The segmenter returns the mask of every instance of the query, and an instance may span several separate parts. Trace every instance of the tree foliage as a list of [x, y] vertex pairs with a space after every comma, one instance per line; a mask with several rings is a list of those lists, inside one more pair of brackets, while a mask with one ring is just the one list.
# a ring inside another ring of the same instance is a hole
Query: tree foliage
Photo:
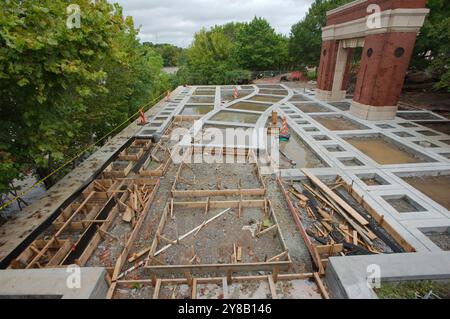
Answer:
[[[123, 18], [121, 6], [109, 4], [106, 0], [80, 0], [75, 2], [81, 7], [81, 28], [70, 28], [66, 26], [68, 2], [63, 0], [8, 0], [1, 5], [0, 21], [0, 192], [8, 191], [11, 180], [30, 170], [42, 178], [70, 157], [132, 115], [140, 106], [167, 89], [168, 79], [160, 73], [164, 61], [154, 50], [139, 43], [133, 21], [130, 17]], [[45, 185], [50, 186], [56, 181], [50, 178]]]
[[322, 28], [326, 23], [326, 12], [344, 4], [351, 2], [353, 0], [316, 0], [309, 9], [305, 17], [300, 21], [292, 26], [289, 42], [289, 54], [294, 65], [302, 68], [308, 66], [318, 66], [320, 61], [320, 53], [322, 41]]
[[181, 82], [193, 84], [227, 84], [238, 81], [242, 77], [249, 77], [248, 72], [241, 70], [236, 60], [233, 56], [233, 51], [234, 43], [231, 41], [238, 31], [234, 30], [239, 25], [226, 25], [224, 26], [215, 26], [209, 30], [203, 29], [195, 34], [193, 43], [188, 49], [184, 58], [178, 75]]
[[424, 24], [420, 31], [415, 47], [415, 49], [411, 64], [415, 68], [421, 70], [427, 70], [433, 74], [439, 80], [435, 87], [439, 89], [444, 89], [450, 92], [450, 6], [449, 0], [428, 0], [427, 7], [431, 10], [426, 19]]
[[265, 19], [255, 17], [250, 23], [230, 23], [220, 26], [215, 26], [209, 30], [203, 29], [196, 34], [193, 42], [180, 59], [180, 69], [178, 76], [181, 83], [200, 84], [231, 84], [251, 79], [251, 71], [262, 70], [276, 70], [288, 66], [287, 38], [277, 34]]
[[144, 46], [147, 46], [154, 49], [163, 59], [165, 68], [166, 67], [174, 67], [178, 65], [178, 62], [182, 53], [183, 53], [183, 49], [174, 45], [165, 43], [163, 44], [154, 44], [150, 42], [143, 42]]
[[239, 64], [243, 68], [254, 71], [278, 69], [283, 61], [279, 61], [279, 57], [282, 57], [286, 48], [284, 45], [285, 43], [283, 37], [275, 33], [275, 31], [265, 19], [256, 17], [249, 23], [244, 24], [242, 28], [238, 34], [234, 48], [234, 53]]

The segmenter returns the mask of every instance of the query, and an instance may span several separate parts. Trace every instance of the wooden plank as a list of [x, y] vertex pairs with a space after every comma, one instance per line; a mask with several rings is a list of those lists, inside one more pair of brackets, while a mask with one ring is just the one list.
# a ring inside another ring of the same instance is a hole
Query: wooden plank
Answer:
[[152, 299], [158, 299], [161, 286], [161, 279], [158, 278], [156, 281], [156, 285], [155, 286], [153, 295]]
[[274, 256], [267, 260], [267, 262], [277, 261], [282, 258], [288, 255], [288, 250], [285, 250], [285, 251], [275, 256]]
[[68, 253], [72, 247], [72, 242], [69, 240], [65, 240], [64, 239], [63, 244], [57, 252], [51, 259], [47, 264], [46, 267], [50, 267], [57, 266], [63, 259]]
[[322, 281], [318, 273], [316, 272], [315, 271], [313, 275], [317, 285], [319, 285], [318, 286], [323, 298], [326, 299], [330, 299], [329, 295], [325, 287], [324, 286]]
[[273, 279], [271, 275], [268, 275], [267, 277], [269, 284], [270, 291], [271, 293], [272, 299], [278, 299], [276, 292], [276, 287]]
[[[200, 229], [216, 219], [231, 210], [232, 209], [228, 208], [206, 221], [200, 225], [196, 227], [187, 233], [178, 238], [178, 240], [181, 240], [196, 232], [199, 228]], [[172, 246], [172, 244], [168, 244], [153, 254], [156, 256], [158, 255]]]
[[332, 244], [330, 245], [317, 245], [316, 247], [319, 254], [325, 254], [330, 255], [339, 253], [343, 251], [343, 244]]
[[276, 224], [273, 225], [255, 234], [256, 237], [259, 237], [268, 232], [272, 230], [277, 228], [279, 226]]
[[191, 299], [197, 299], [197, 280], [195, 277], [192, 281], [191, 294]]
[[[247, 200], [243, 199], [242, 202], [237, 200], [209, 201], [209, 209], [226, 208], [238, 208], [240, 203], [241, 202], [243, 208], [262, 208], [264, 205], [264, 199], [251, 200]], [[191, 208], [202, 208], [206, 206], [206, 201], [192, 201], [188, 202], [183, 201], [183, 202], [173, 202], [174, 207]]]
[[151, 273], [163, 275], [164, 274], [179, 274], [187, 271], [203, 273], [214, 272], [238, 272], [261, 271], [272, 271], [276, 267], [282, 270], [287, 270], [291, 265], [291, 261], [279, 261], [277, 262], [270, 262], [248, 263], [224, 264], [209, 264], [187, 265], [173, 265], [159, 266], [161, 265], [153, 266], [155, 265], [145, 267]]
[[[283, 281], [309, 279], [313, 278], [313, 273], [295, 273], [291, 274], [278, 274], [278, 280]], [[197, 283], [201, 284], [211, 283], [222, 284], [224, 288], [223, 284], [227, 282], [227, 277], [197, 277]], [[267, 280], [267, 275], [250, 275], [246, 276], [232, 276], [233, 281], [238, 282], [254, 281], [263, 280]], [[124, 284], [131, 285], [136, 283], [147, 284], [152, 284], [154, 280], [150, 279], [128, 279], [126, 280], [117, 280], [116, 282], [119, 284]], [[187, 284], [187, 278], [164, 278], [160, 280], [162, 284]], [[155, 282], [156, 285], [156, 279]]]
[[358, 245], [358, 234], [356, 230], [353, 230], [352, 235], [353, 244], [356, 245]]
[[302, 169], [302, 171], [312, 182], [326, 193], [334, 201], [339, 205], [359, 223], [362, 225], [367, 225], [369, 224], [367, 220], [365, 219], [355, 210], [347, 203], [344, 201], [331, 190], [318, 178], [312, 174], [307, 171], [306, 169]]
[[225, 189], [223, 190], [188, 190], [184, 191], [180, 190], [172, 190], [172, 196], [175, 197], [189, 197], [187, 198], [196, 197], [219, 196], [237, 196], [241, 195], [246, 196], [264, 196], [267, 190], [263, 189]]
[[243, 247], [239, 246], [237, 248], [237, 253], [236, 260], [237, 262], [241, 262], [242, 260], [242, 248]]

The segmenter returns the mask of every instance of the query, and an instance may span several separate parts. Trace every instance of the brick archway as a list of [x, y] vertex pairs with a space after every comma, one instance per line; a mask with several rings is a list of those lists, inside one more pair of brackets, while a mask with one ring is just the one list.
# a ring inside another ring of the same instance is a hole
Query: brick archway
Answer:
[[[345, 98], [350, 63], [354, 48], [362, 46], [361, 64], [359, 70], [353, 99], [350, 112], [360, 118], [371, 120], [394, 119], [397, 109], [397, 104], [403, 85], [405, 75], [409, 65], [418, 32], [423, 24], [429, 9], [425, 8], [426, 0], [357, 0], [327, 12], [327, 24], [322, 30], [322, 47], [317, 88], [317, 98], [326, 101], [339, 101]], [[374, 4], [378, 6], [380, 13], [378, 20], [372, 20]]]

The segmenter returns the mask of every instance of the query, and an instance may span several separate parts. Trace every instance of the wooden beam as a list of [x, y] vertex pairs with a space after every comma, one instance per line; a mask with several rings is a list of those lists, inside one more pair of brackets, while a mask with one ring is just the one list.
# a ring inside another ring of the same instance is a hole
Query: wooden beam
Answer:
[[271, 275], [268, 275], [267, 277], [269, 284], [270, 291], [271, 293], [272, 299], [278, 299], [276, 291], [276, 287], [273, 279]]
[[256, 237], [259, 237], [268, 232], [272, 230], [277, 228], [279, 226], [276, 224], [273, 225], [255, 234]]
[[365, 219], [355, 210], [347, 203], [338, 196], [331, 190], [318, 178], [312, 174], [307, 171], [306, 169], [302, 169], [302, 171], [312, 182], [326, 193], [334, 201], [339, 205], [359, 223], [362, 225], [367, 225], [369, 224], [367, 220]]
[[[182, 240], [208, 224], [224, 214], [230, 211], [232, 209], [228, 208], [208, 220], [204, 222], [200, 225], [196, 227], [187, 233], [178, 238], [179, 241]], [[172, 246], [172, 244], [168, 244], [153, 254], [156, 256], [158, 255]]]
[[285, 250], [285, 251], [275, 256], [274, 256], [267, 260], [267, 262], [277, 261], [282, 258], [286, 256], [288, 256], [288, 250]]
[[161, 286], [161, 279], [158, 278], [156, 281], [156, 285], [155, 286], [153, 295], [152, 299], [157, 299], [159, 298], [159, 294]]
[[157, 266], [153, 265], [144, 267], [151, 273], [163, 275], [164, 274], [179, 274], [188, 271], [203, 273], [216, 272], [225, 272], [223, 273], [232, 272], [268, 271], [273, 271], [274, 268], [278, 268], [280, 270], [287, 270], [292, 265], [291, 261], [275, 261], [273, 262], [243, 263], [229, 264], [207, 264], [185, 265], [173, 265]]
[[195, 278], [194, 277], [192, 281], [191, 294], [191, 299], [197, 299], [197, 279]]
[[315, 271], [313, 275], [317, 285], [318, 285], [320, 291], [323, 298], [326, 299], [330, 299], [329, 295], [318, 273], [316, 272]]

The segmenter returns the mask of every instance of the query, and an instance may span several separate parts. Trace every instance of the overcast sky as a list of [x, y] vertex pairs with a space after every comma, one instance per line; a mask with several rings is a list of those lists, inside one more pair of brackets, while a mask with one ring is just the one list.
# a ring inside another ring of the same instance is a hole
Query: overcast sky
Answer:
[[275, 29], [277, 33], [288, 35], [293, 24], [303, 18], [313, 0], [108, 0], [112, 2], [118, 2], [124, 9], [124, 14], [134, 17], [136, 27], [140, 26], [140, 37], [142, 42], [149, 41], [156, 43], [169, 43], [184, 47], [189, 46], [192, 41], [194, 33], [204, 26], [208, 28], [217, 24], [222, 24], [233, 21], [250, 21], [255, 15], [266, 18]]

